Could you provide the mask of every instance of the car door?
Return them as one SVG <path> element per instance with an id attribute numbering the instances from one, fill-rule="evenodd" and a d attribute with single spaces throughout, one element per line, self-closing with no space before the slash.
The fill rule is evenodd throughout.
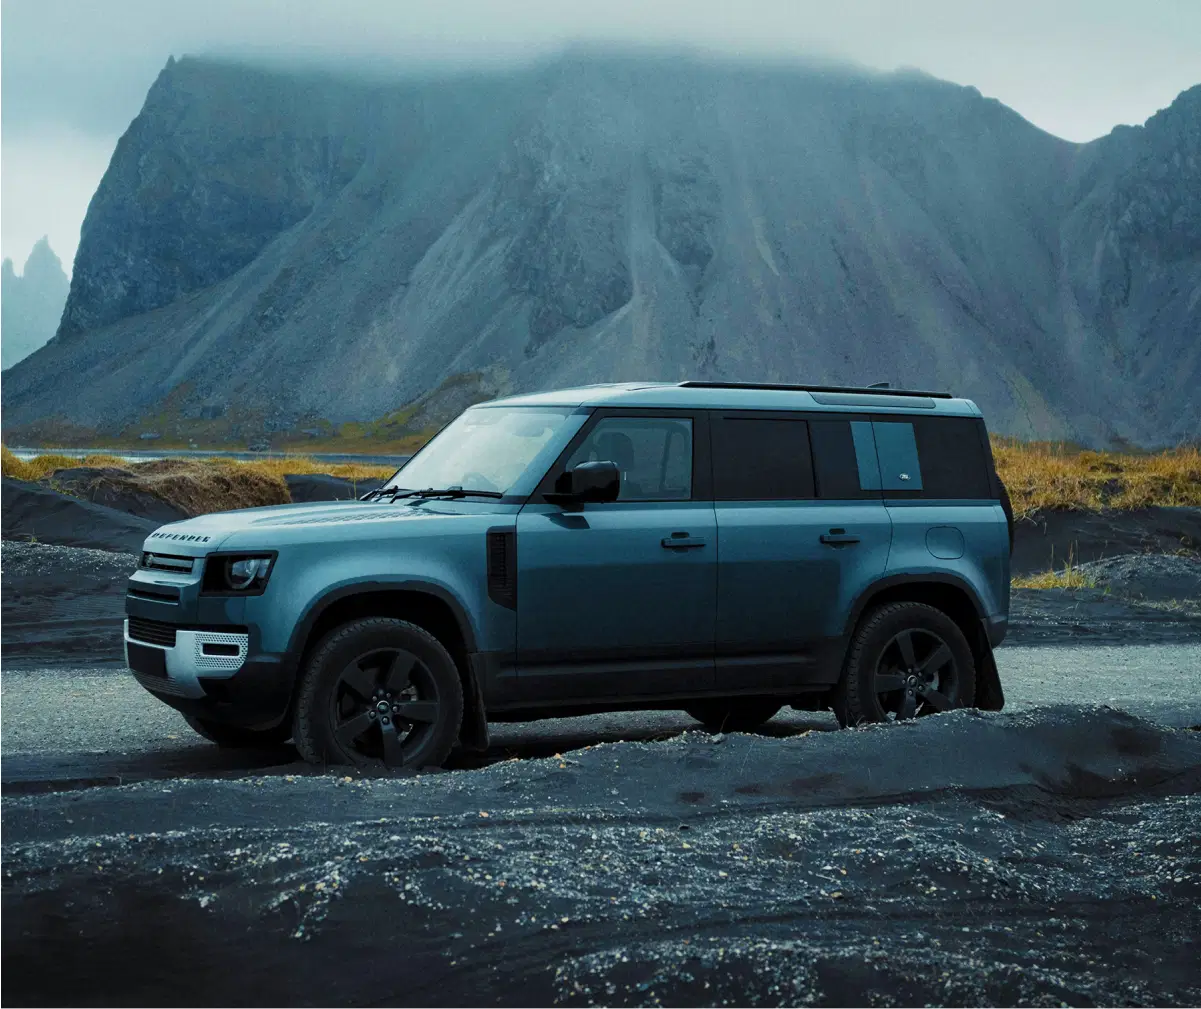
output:
<path id="1" fill-rule="evenodd" d="M 519 693 L 530 699 L 616 700 L 623 697 L 703 691 L 712 685 L 714 625 L 716 609 L 716 525 L 709 486 L 708 437 L 704 411 L 628 411 L 598 410 L 574 440 L 517 517 L 517 657 Z M 594 460 L 615 461 L 622 474 L 618 500 L 566 508 L 543 499 L 561 473 L 580 462 Z"/>
<path id="2" fill-rule="evenodd" d="M 786 687 L 819 687 L 837 682 L 844 650 L 844 623 L 854 597 L 885 571 L 892 529 L 882 498 L 870 420 L 759 411 L 714 411 L 711 417 L 714 492 L 719 556 L 715 681 L 718 688 L 734 693 Z"/>

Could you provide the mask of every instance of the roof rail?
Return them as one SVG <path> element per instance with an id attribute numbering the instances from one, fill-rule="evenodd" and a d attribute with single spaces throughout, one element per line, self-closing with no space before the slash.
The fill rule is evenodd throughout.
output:
<path id="1" fill-rule="evenodd" d="M 678 384 L 682 387 L 693 388 L 777 390 L 833 393 L 845 393 L 884 396 L 901 396 L 946 399 L 952 399 L 951 393 L 874 387 L 855 387 L 729 382 L 685 381 Z"/>

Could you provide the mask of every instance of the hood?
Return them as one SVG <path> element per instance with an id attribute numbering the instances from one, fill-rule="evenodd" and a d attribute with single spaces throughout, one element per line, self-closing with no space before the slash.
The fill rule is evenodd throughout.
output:
<path id="1" fill-rule="evenodd" d="M 436 520 L 446 521 L 484 514 L 514 511 L 514 507 L 496 502 L 423 500 L 418 502 L 374 502 L 344 501 L 282 505 L 213 513 L 165 525 L 150 535 L 145 542 L 144 549 L 190 556 L 201 556 L 227 546 L 264 549 L 291 542 L 347 538 L 358 534 L 354 531 L 367 524 L 387 525 L 389 532 Z"/>

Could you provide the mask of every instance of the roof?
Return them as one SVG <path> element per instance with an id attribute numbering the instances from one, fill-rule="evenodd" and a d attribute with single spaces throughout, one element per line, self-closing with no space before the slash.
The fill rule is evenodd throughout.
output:
<path id="1" fill-rule="evenodd" d="M 794 386 L 741 383 L 670 383 L 631 382 L 601 384 L 509 397 L 480 405 L 598 407 L 800 410 L 845 412 L 854 411 L 922 413 L 933 412 L 955 415 L 981 416 L 980 411 L 971 400 L 952 397 L 947 394 L 902 390 L 820 386 Z"/>

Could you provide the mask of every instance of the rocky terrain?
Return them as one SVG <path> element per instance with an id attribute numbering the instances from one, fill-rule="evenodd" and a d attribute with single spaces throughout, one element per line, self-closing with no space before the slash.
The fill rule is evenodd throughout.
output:
<path id="1" fill-rule="evenodd" d="M 670 55 L 572 52 L 550 62 L 488 75 L 405 81 L 275 72 L 193 58 L 167 64 L 120 144 L 87 214 L 62 327 L 53 342 L 6 375 L 3 410 L 9 430 L 138 429 L 222 420 L 243 435 L 390 415 L 438 389 L 460 398 L 599 380 L 704 378 L 900 384 L 946 388 L 976 399 L 996 431 L 1019 436 L 1162 446 L 1198 435 L 1201 412 L 1201 86 L 1146 121 L 1082 146 L 1046 135 L 993 99 L 916 73 L 874 75 L 850 69 L 752 68 Z"/>
<path id="2" fill-rule="evenodd" d="M 0 369 L 6 370 L 47 343 L 57 331 L 68 294 L 69 282 L 58 257 L 51 248 L 46 237 L 37 242 L 26 261 L 21 275 L 17 275 L 11 258 L 4 259 L 0 272 Z"/>

